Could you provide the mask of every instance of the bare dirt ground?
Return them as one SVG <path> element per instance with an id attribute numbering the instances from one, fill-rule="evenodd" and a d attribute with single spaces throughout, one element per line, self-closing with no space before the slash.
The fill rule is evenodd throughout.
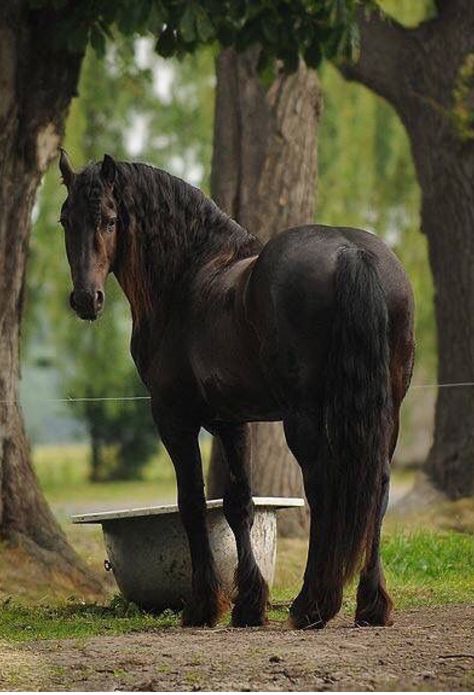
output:
<path id="1" fill-rule="evenodd" d="M 2 689 L 95 690 L 238 690 L 328 690 L 470 690 L 474 688 L 474 606 L 450 606 L 439 608 L 425 608 L 398 613 L 394 627 L 355 629 L 344 616 L 334 621 L 323 631 L 297 632 L 276 623 L 260 629 L 233 630 L 226 628 L 203 630 L 164 629 L 153 632 L 79 640 L 45 641 L 19 645 L 0 645 L 0 685 Z"/>

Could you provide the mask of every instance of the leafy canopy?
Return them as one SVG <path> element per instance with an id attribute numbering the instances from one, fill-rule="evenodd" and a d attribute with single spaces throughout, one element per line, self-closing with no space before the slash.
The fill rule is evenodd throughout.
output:
<path id="1" fill-rule="evenodd" d="M 51 38 L 59 47 L 82 53 L 89 41 L 98 53 L 104 53 L 106 38 L 111 36 L 111 27 L 115 26 L 125 35 L 151 33 L 157 37 L 156 50 L 163 57 L 178 56 L 194 52 L 197 47 L 215 42 L 224 47 L 232 46 L 241 51 L 254 44 L 261 45 L 261 69 L 278 59 L 282 60 L 287 71 L 295 71 L 301 54 L 309 67 L 317 67 L 324 57 L 332 59 L 338 55 L 349 55 L 357 46 L 357 32 L 354 16 L 357 6 L 370 0 L 100 0 L 71 3 L 66 0 L 28 0 L 32 11 L 52 8 L 61 15 L 61 30 L 52 32 Z"/>

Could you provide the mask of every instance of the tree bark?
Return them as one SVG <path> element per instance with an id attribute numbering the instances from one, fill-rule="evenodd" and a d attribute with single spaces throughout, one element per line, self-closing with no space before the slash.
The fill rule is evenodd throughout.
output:
<path id="1" fill-rule="evenodd" d="M 313 220 L 316 195 L 317 158 L 316 141 L 321 108 L 321 93 L 316 73 L 301 64 L 297 72 L 291 75 L 279 74 L 266 90 L 257 73 L 259 50 L 256 46 L 239 55 L 232 49 L 223 50 L 217 59 L 217 85 L 211 189 L 217 204 L 241 224 L 259 237 L 264 243 L 280 231 L 293 225 L 307 223 Z M 255 423 L 252 427 L 252 454 L 251 483 L 253 495 L 303 496 L 303 487 L 299 468 L 286 446 L 281 423 Z M 208 478 L 208 497 L 218 497 L 223 495 L 226 473 L 221 461 L 219 448 L 214 446 Z M 307 528 L 307 512 L 292 510 L 280 517 L 279 531 L 284 535 L 303 535 Z"/>
<path id="2" fill-rule="evenodd" d="M 384 21 L 378 13 L 360 14 L 361 54 L 356 64 L 340 66 L 344 76 L 361 82 L 386 98 L 397 111 L 408 132 L 422 194 L 421 229 L 428 239 L 430 263 L 435 287 L 435 310 L 438 340 L 438 383 L 443 384 L 464 384 L 474 382 L 474 129 L 463 123 L 462 115 L 474 111 L 474 4 L 468 0 L 438 0 L 438 17 L 423 23 L 414 29 L 406 29 L 395 23 Z M 431 482 L 451 499 L 474 495 L 474 386 L 447 386 L 439 389 L 436 407 L 434 439 L 425 467 Z"/>
<path id="3" fill-rule="evenodd" d="M 23 551 L 37 562 L 51 579 L 58 583 L 79 588 L 88 593 L 99 592 L 100 585 L 75 554 L 53 516 L 40 489 L 31 463 L 30 452 L 18 399 L 20 328 L 25 289 L 25 272 L 32 211 L 36 192 L 42 175 L 50 161 L 56 154 L 70 100 L 75 92 L 79 72 L 81 56 L 60 52 L 53 52 L 45 34 L 46 29 L 54 19 L 52 12 L 28 12 L 27 3 L 11 2 L 0 8 L 0 82 L 1 88 L 0 111 L 0 538 Z"/>

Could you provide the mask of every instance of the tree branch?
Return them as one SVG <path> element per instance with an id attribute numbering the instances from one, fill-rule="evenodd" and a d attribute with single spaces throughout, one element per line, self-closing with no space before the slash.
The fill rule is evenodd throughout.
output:
<path id="1" fill-rule="evenodd" d="M 405 28 L 394 20 L 384 15 L 378 10 L 368 10 L 362 8 L 358 10 L 357 19 L 360 35 L 360 55 L 356 62 L 345 61 L 336 65 L 346 79 L 360 82 L 388 100 L 395 108 L 401 99 L 400 82 L 400 75 L 404 73 L 409 64 L 409 54 L 413 52 L 414 46 L 410 29 Z"/>

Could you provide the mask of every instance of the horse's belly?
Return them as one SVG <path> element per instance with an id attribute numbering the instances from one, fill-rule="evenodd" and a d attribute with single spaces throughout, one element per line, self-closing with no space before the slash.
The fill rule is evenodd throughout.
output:
<path id="1" fill-rule="evenodd" d="M 199 368 L 195 371 L 203 399 L 212 419 L 219 420 L 251 421 L 264 420 L 281 420 L 281 408 L 273 396 L 257 366 L 246 364 L 241 358 L 227 364 L 218 364 L 216 361 L 203 367 L 202 372 Z"/>
<path id="2" fill-rule="evenodd" d="M 222 389 L 214 384 L 205 383 L 205 398 L 207 407 L 210 414 L 211 420 L 220 421 L 250 422 L 257 421 L 274 421 L 282 419 L 282 409 L 275 401 L 250 389 L 244 390 L 241 385 L 235 389 Z"/>

